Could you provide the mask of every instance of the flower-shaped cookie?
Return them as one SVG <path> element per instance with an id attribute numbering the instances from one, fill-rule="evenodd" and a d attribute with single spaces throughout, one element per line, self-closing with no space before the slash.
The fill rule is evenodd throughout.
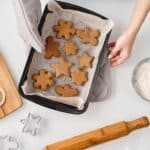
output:
<path id="1" fill-rule="evenodd" d="M 34 74 L 33 77 L 33 84 L 34 88 L 40 89 L 44 91 L 47 91 L 54 83 L 53 78 L 52 80 L 53 74 L 52 73 L 45 70 L 46 69 L 41 69 L 38 74 Z"/>

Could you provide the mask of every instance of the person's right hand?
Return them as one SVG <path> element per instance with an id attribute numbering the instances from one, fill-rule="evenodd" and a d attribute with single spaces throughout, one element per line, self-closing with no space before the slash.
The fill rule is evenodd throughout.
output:
<path id="1" fill-rule="evenodd" d="M 113 67 L 117 66 L 121 64 L 126 61 L 129 57 L 130 56 L 134 41 L 135 41 L 136 34 L 133 33 L 126 30 L 126 31 L 123 32 L 116 42 L 115 46 L 112 50 L 109 56 L 108 57 L 110 60 L 111 66 Z"/>

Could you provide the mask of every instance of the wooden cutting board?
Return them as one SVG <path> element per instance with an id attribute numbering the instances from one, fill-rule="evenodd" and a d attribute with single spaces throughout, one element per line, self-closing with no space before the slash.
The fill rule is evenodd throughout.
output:
<path id="1" fill-rule="evenodd" d="M 5 117 L 6 116 L 22 106 L 22 101 L 20 97 L 14 82 L 5 62 L 1 54 L 0 55 L 0 87 L 4 90 L 5 94 L 5 102 L 0 107 L 0 119 Z"/>

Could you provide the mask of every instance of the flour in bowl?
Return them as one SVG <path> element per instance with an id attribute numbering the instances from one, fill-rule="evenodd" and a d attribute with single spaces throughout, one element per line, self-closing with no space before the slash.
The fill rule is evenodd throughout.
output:
<path id="1" fill-rule="evenodd" d="M 150 100 L 150 62 L 146 62 L 142 64 L 141 64 L 139 68 L 137 70 L 135 77 L 135 85 L 139 92 L 141 96 L 148 100 Z"/>

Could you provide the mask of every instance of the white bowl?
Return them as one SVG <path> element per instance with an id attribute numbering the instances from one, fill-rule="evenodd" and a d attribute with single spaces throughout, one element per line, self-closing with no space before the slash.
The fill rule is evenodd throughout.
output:
<path id="1" fill-rule="evenodd" d="M 149 62 L 150 64 L 150 58 L 146 58 L 144 59 L 137 64 L 134 70 L 132 78 L 132 84 L 137 94 L 143 99 L 150 102 L 150 99 L 145 98 L 142 94 L 140 90 L 136 85 L 136 79 L 137 73 L 139 69 L 144 63 Z"/>

